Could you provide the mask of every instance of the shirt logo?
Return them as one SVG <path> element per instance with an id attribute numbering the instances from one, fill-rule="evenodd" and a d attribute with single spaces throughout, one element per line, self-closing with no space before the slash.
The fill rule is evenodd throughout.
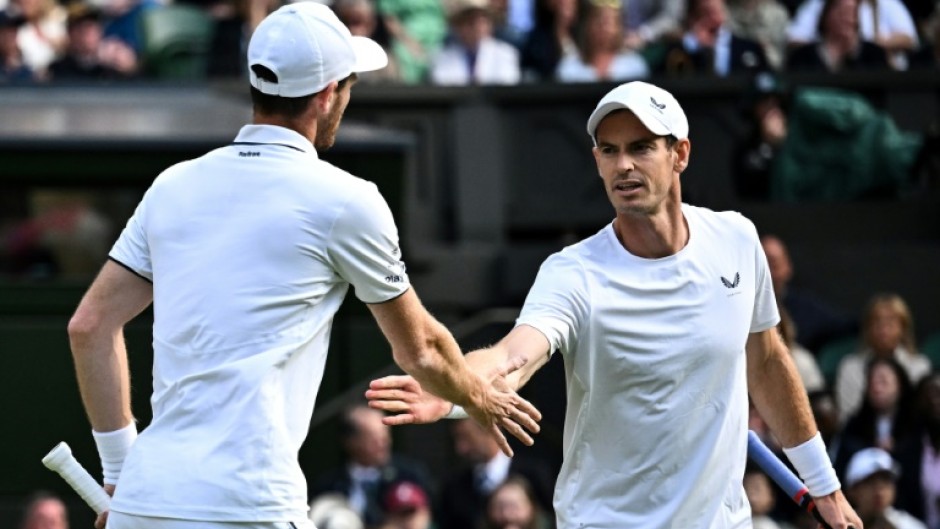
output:
<path id="1" fill-rule="evenodd" d="M 722 276 L 720 277 L 722 284 L 726 287 L 730 289 L 736 288 L 740 282 L 740 273 L 736 273 L 734 277 L 733 281 L 729 281 L 729 280 Z"/>
<path id="2" fill-rule="evenodd" d="M 238 155 L 241 157 L 260 157 L 261 153 L 257 151 L 239 151 Z"/>

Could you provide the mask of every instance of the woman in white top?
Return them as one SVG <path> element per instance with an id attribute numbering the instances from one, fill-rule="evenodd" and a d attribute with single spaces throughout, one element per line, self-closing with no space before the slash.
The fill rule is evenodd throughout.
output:
<path id="1" fill-rule="evenodd" d="M 556 80 L 563 82 L 591 82 L 615 80 L 640 79 L 648 77 L 650 68 L 639 53 L 623 47 L 623 27 L 617 2 L 603 2 L 592 0 L 589 4 L 579 28 L 577 53 L 566 52 L 556 69 Z"/>

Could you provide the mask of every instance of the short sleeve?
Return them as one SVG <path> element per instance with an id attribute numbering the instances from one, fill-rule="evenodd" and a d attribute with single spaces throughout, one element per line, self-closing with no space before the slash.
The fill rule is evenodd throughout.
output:
<path id="1" fill-rule="evenodd" d="M 149 190 L 144 196 L 109 253 L 109 257 L 132 272 L 152 282 L 153 278 L 153 273 L 151 255 L 146 233 L 147 211 L 149 202 L 153 197 Z"/>
<path id="2" fill-rule="evenodd" d="M 548 258 L 541 266 L 535 281 L 528 294 L 516 325 L 528 325 L 537 329 L 550 341 L 552 352 L 561 351 L 567 355 L 576 342 L 589 313 L 589 295 L 584 267 L 574 256 L 559 252 Z"/>
<path id="3" fill-rule="evenodd" d="M 755 271 L 755 293 L 753 314 L 750 329 L 751 333 L 761 332 L 777 325 L 780 320 L 779 311 L 769 271 L 769 266 L 755 229 L 751 223 L 752 236 L 747 239 L 752 246 Z"/>
<path id="4" fill-rule="evenodd" d="M 356 297 L 366 303 L 380 303 L 394 298 L 405 292 L 410 285 L 399 246 L 399 238 L 394 219 L 386 202 L 373 184 L 367 184 L 363 191 L 350 200 L 336 219 L 330 234 L 328 253 L 331 264 L 339 275 L 353 286 Z"/>

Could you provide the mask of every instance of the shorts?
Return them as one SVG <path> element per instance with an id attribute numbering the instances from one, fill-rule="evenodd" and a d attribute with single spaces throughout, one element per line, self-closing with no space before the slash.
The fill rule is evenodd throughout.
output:
<path id="1" fill-rule="evenodd" d="M 166 518 L 161 518 L 132 515 L 115 512 L 111 512 L 105 529 L 315 529 L 311 520 L 304 519 L 293 522 L 230 522 L 200 521 Z"/>

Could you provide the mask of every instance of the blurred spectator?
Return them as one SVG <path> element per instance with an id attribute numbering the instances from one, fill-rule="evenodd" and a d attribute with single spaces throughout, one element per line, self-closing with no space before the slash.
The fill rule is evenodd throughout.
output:
<path id="1" fill-rule="evenodd" d="M 19 528 L 24 529 L 69 529 L 69 524 L 66 505 L 59 497 L 47 492 L 41 491 L 32 495 L 27 501 Z"/>
<path id="2" fill-rule="evenodd" d="M 485 520 L 482 525 L 483 529 L 548 529 L 553 527 L 553 523 L 539 504 L 535 497 L 531 484 L 523 477 L 516 475 L 511 475 L 492 492 L 487 501 Z"/>
<path id="3" fill-rule="evenodd" d="M 51 78 L 55 80 L 100 79 L 98 80 L 127 78 L 133 76 L 137 70 L 137 58 L 135 53 L 123 43 L 115 40 L 106 41 L 102 39 L 101 13 L 95 7 L 83 2 L 73 2 L 68 9 L 68 45 L 65 55 L 53 63 L 49 69 Z"/>
<path id="4" fill-rule="evenodd" d="M 511 45 L 493 37 L 493 27 L 487 0 L 451 0 L 448 5 L 447 14 L 453 39 L 433 57 L 431 68 L 431 80 L 435 85 L 503 84 L 510 85 L 519 83 L 521 76 L 518 51 Z"/>
<path id="5" fill-rule="evenodd" d="M 918 45 L 917 27 L 902 0 L 861 0 L 854 2 L 855 18 L 858 22 L 856 27 L 861 39 L 878 45 L 890 55 L 892 67 L 903 70 L 907 68 L 906 54 L 916 49 Z M 826 17 L 828 0 L 805 0 L 794 17 L 788 31 L 789 41 L 795 46 L 819 41 L 824 28 L 823 21 Z M 839 18 L 848 17 L 847 11 L 840 11 Z"/>
<path id="6" fill-rule="evenodd" d="M 563 56 L 578 53 L 576 39 L 576 31 L 578 20 L 579 0 L 538 0 L 534 28 L 528 35 L 521 51 L 521 66 L 526 80 L 553 81 L 558 64 Z"/>
<path id="7" fill-rule="evenodd" d="M 881 527 L 884 522 L 896 529 L 927 529 L 924 524 L 909 514 L 893 507 L 897 494 L 896 483 L 900 473 L 897 462 L 884 450 L 877 448 L 868 448 L 855 454 L 849 463 L 845 478 L 846 496 L 861 519 L 865 527 Z"/>
<path id="8" fill-rule="evenodd" d="M 67 39 L 66 30 L 66 14 L 64 9 L 53 0 L 11 0 L 8 9 L 14 14 L 23 17 L 24 23 L 20 26 L 17 37 L 17 43 L 22 53 L 25 64 L 39 76 L 44 76 L 49 65 L 64 51 Z"/>
<path id="9" fill-rule="evenodd" d="M 789 15 L 785 8 L 775 0 L 728 0 L 729 27 L 733 34 L 758 42 L 762 47 L 769 65 L 775 69 L 780 69 L 783 65 L 786 53 L 787 37 L 787 28 L 789 24 Z"/>
<path id="10" fill-rule="evenodd" d="M 914 331 L 914 320 L 906 302 L 899 295 L 891 293 L 881 293 L 872 297 L 865 310 L 861 325 L 861 341 L 859 349 L 843 358 L 839 363 L 835 384 L 835 392 L 843 419 L 855 414 L 862 404 L 867 383 L 866 371 L 868 364 L 877 358 L 893 358 L 903 367 L 907 374 L 910 382 L 916 384 L 932 370 L 929 359 L 917 352 Z"/>
<path id="11" fill-rule="evenodd" d="M 427 492 L 415 483 L 405 481 L 392 484 L 385 493 L 383 500 L 383 506 L 386 516 L 380 525 L 380 529 L 430 529 L 432 524 L 430 503 Z"/>
<path id="12" fill-rule="evenodd" d="M 142 20 L 148 10 L 159 9 L 163 7 L 159 0 L 103 0 L 104 23 L 103 36 L 105 40 L 114 40 L 123 44 L 135 53 L 135 62 L 143 53 L 145 44 L 142 29 Z"/>
<path id="13" fill-rule="evenodd" d="M 926 19 L 922 25 L 922 33 L 924 36 L 921 46 L 911 55 L 911 67 L 921 69 L 940 69 L 940 9 L 937 9 L 930 18 Z"/>
<path id="14" fill-rule="evenodd" d="M 783 241 L 775 235 L 768 234 L 761 237 L 762 246 L 767 258 L 773 286 L 778 303 L 786 309 L 794 323 L 796 341 L 813 352 L 818 352 L 819 348 L 828 341 L 840 338 L 856 332 L 857 324 L 809 291 L 793 285 L 794 267 L 787 248 Z"/>
<path id="15" fill-rule="evenodd" d="M 826 445 L 831 462 L 835 462 L 841 447 L 842 425 L 838 407 L 833 394 L 829 389 L 810 392 L 808 396 L 812 412 L 821 436 Z"/>
<path id="16" fill-rule="evenodd" d="M 648 65 L 639 53 L 623 46 L 623 34 L 619 9 L 619 1 L 609 2 L 605 0 L 590 0 L 580 21 L 578 35 L 578 48 L 573 54 L 570 49 L 565 53 L 557 67 L 556 80 L 563 82 L 582 82 L 619 81 L 646 78 L 649 74 Z"/>
<path id="17" fill-rule="evenodd" d="M 748 465 L 745 470 L 743 481 L 743 486 L 749 503 L 751 507 L 753 529 L 781 529 L 780 525 L 770 515 L 776 505 L 776 497 L 770 480 L 766 474 L 757 467 Z"/>
<path id="18" fill-rule="evenodd" d="M 392 443 L 389 427 L 382 422 L 383 413 L 361 404 L 356 404 L 345 411 L 341 418 L 341 432 L 343 448 L 346 455 L 346 465 L 325 473 L 312 481 L 310 497 L 316 498 L 326 493 L 340 493 L 346 498 L 350 506 L 362 519 L 367 527 L 376 527 L 384 520 L 385 514 L 382 501 L 385 491 L 396 482 L 405 481 L 416 483 L 425 490 L 429 490 L 428 473 L 420 463 L 392 454 Z"/>
<path id="19" fill-rule="evenodd" d="M 9 11 L 0 11 L 0 84 L 17 83 L 28 83 L 34 81 L 35 77 L 31 68 L 25 64 L 22 53 L 17 43 L 17 36 L 20 26 L 26 21 L 20 17 L 10 14 Z"/>
<path id="20" fill-rule="evenodd" d="M 825 388 L 825 379 L 812 353 L 795 340 L 796 330 L 794 322 L 785 307 L 780 306 L 779 309 L 781 320 L 777 327 L 790 352 L 792 358 L 807 392 L 816 391 Z"/>
<path id="21" fill-rule="evenodd" d="M 478 529 L 485 516 L 487 497 L 512 474 L 522 475 L 532 485 L 538 504 L 553 516 L 551 509 L 552 493 L 555 481 L 547 465 L 539 460 L 528 459 L 518 452 L 512 459 L 504 455 L 491 435 L 471 419 L 453 420 L 451 426 L 456 454 L 470 465 L 449 478 L 443 486 L 434 518 L 442 529 Z"/>
<path id="22" fill-rule="evenodd" d="M 769 72 L 762 72 L 755 75 L 742 100 L 742 108 L 746 123 L 746 134 L 735 144 L 733 158 L 733 179 L 737 194 L 741 199 L 764 201 L 770 199 L 772 168 L 777 154 L 785 141 L 787 132 L 787 109 L 788 93 L 779 77 Z"/>
<path id="23" fill-rule="evenodd" d="M 493 28 L 493 37 L 512 45 L 517 49 L 521 49 L 532 26 L 531 13 L 527 20 L 519 18 L 520 8 L 527 6 L 530 11 L 534 11 L 533 0 L 488 0 Z"/>
<path id="24" fill-rule="evenodd" d="M 922 380 L 917 389 L 917 406 L 916 415 L 921 421 L 919 435 L 915 437 L 911 443 L 899 450 L 898 457 L 901 463 L 902 475 L 899 484 L 898 505 L 926 522 L 930 529 L 940 529 L 940 371 L 934 371 Z"/>
<path id="25" fill-rule="evenodd" d="M 371 38 L 383 46 L 386 50 L 389 60 L 388 65 L 384 68 L 373 71 L 360 73 L 358 77 L 360 82 L 372 83 L 377 82 L 401 82 L 402 78 L 395 55 L 389 47 L 388 35 L 377 13 L 372 0 L 335 0 L 331 6 L 339 18 L 349 29 L 351 34 L 355 36 L 363 36 Z"/>
<path id="26" fill-rule="evenodd" d="M 675 37 L 681 33 L 681 23 L 686 13 L 686 0 L 626 0 L 621 3 L 622 23 L 625 29 L 624 40 L 625 47 L 638 50 L 649 44 L 665 37 Z"/>
<path id="27" fill-rule="evenodd" d="M 669 74 L 685 74 L 689 73 L 714 75 L 724 77 L 732 74 L 753 73 L 769 70 L 769 66 L 761 45 L 754 41 L 734 34 L 727 23 L 727 10 L 724 0 L 688 0 L 684 32 L 680 39 L 666 40 L 657 51 L 646 51 L 647 57 L 657 56 L 651 60 L 654 72 Z"/>
<path id="28" fill-rule="evenodd" d="M 859 16 L 858 0 L 825 0 L 820 12 L 818 36 L 814 41 L 800 45 L 792 49 L 787 59 L 786 69 L 793 72 L 800 71 L 828 72 L 833 73 L 847 71 L 888 69 L 889 65 L 887 54 L 881 46 L 863 39 L 859 31 Z"/>
<path id="29" fill-rule="evenodd" d="M 447 33 L 447 26 L 442 0 L 377 0 L 378 10 L 391 37 L 391 46 L 403 81 L 407 83 L 417 83 L 425 81 L 428 75 L 431 58 L 441 46 Z"/>
<path id="30" fill-rule="evenodd" d="M 365 529 L 364 523 L 356 512 L 350 508 L 347 501 L 341 494 L 333 493 L 327 493 L 314 498 L 311 502 L 308 516 L 317 529 Z"/>

